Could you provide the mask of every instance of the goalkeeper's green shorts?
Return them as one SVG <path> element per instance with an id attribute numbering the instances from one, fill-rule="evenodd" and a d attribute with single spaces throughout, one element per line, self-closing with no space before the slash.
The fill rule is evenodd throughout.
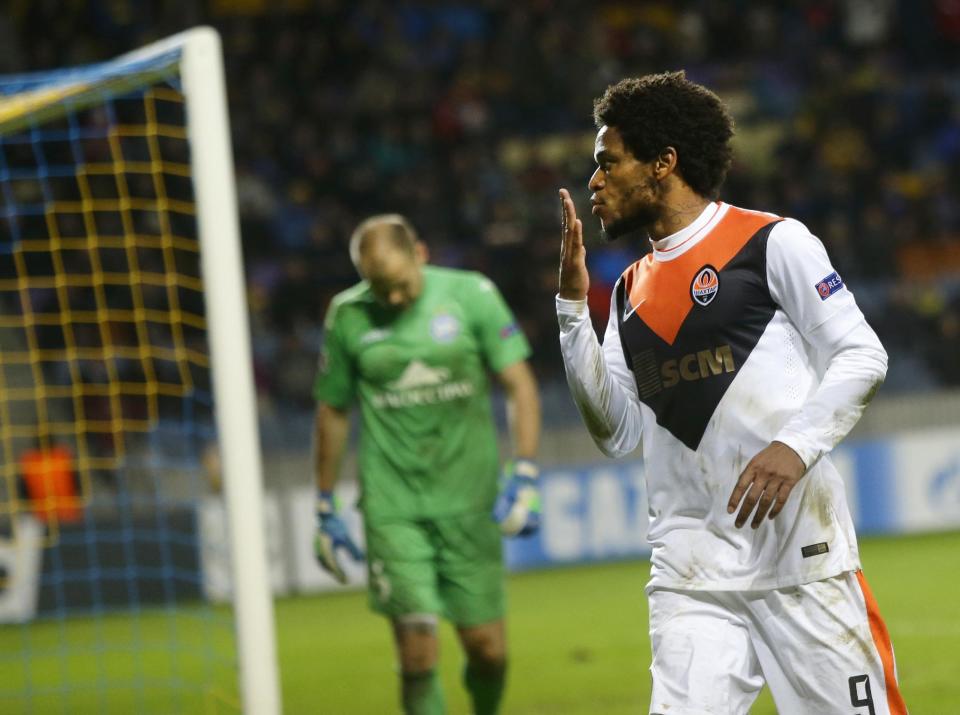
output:
<path id="1" fill-rule="evenodd" d="M 373 610 L 391 618 L 417 614 L 437 614 L 460 626 L 473 626 L 502 619 L 505 611 L 504 576 L 501 535 L 498 527 L 492 520 L 489 511 L 439 519 L 423 520 L 385 519 L 365 522 L 370 605 Z"/>

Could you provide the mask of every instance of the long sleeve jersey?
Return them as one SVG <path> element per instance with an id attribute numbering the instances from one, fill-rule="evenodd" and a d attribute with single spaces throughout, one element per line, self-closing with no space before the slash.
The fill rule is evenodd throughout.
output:
<path id="1" fill-rule="evenodd" d="M 585 301 L 557 300 L 561 347 L 570 389 L 584 421 L 599 449 L 611 458 L 629 454 L 641 444 L 647 483 L 652 554 L 650 587 L 716 590 L 756 590 L 801 584 L 860 568 L 856 539 L 841 477 L 826 455 L 849 432 L 886 375 L 887 355 L 820 243 L 800 222 L 715 202 L 685 229 L 654 243 L 652 252 L 626 269 L 613 290 L 609 323 L 601 346 L 592 328 Z M 778 516 L 755 529 L 734 527 L 735 514 L 727 514 L 728 497 L 750 460 L 773 441 L 783 442 L 797 453 L 808 468 Z"/>

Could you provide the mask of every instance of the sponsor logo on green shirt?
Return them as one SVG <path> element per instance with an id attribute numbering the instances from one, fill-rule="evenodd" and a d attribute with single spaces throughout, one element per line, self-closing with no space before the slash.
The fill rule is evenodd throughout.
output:
<path id="1" fill-rule="evenodd" d="M 378 408 L 398 408 L 422 405 L 432 405 L 472 396 L 475 391 L 474 385 L 468 380 L 450 381 L 450 369 L 443 367 L 431 367 L 419 360 L 413 360 L 408 364 L 399 378 L 387 385 L 387 391 L 372 394 L 371 398 L 373 405 Z"/>

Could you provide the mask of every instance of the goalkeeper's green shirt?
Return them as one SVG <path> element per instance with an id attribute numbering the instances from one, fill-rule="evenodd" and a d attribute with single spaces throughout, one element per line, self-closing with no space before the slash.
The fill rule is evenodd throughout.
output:
<path id="1" fill-rule="evenodd" d="M 529 356 L 530 347 L 494 283 L 478 273 L 424 266 L 424 286 L 418 298 L 401 313 L 378 304 L 365 281 L 335 296 L 327 313 L 320 366 L 314 389 L 316 400 L 341 409 L 359 401 L 362 425 L 358 459 L 362 490 L 361 507 L 368 518 L 431 518 L 491 508 L 496 495 L 499 460 L 487 370 L 498 371 Z"/>

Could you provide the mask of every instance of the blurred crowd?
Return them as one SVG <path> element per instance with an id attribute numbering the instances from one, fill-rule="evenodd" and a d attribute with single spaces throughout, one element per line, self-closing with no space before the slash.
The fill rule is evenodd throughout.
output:
<path id="1" fill-rule="evenodd" d="M 223 36 L 258 384 L 264 406 L 309 408 L 323 315 L 331 296 L 357 280 L 345 246 L 353 227 L 369 213 L 401 211 L 418 227 L 435 263 L 484 271 L 501 287 L 536 349 L 534 363 L 543 382 L 562 380 L 553 303 L 559 244 L 557 187 L 571 187 L 590 234 L 586 182 L 593 169 L 592 99 L 623 76 L 680 68 L 725 98 L 737 122 L 736 161 L 721 196 L 730 203 L 798 218 L 824 241 L 837 267 L 892 355 L 887 391 L 960 385 L 960 3 L 955 0 L 759 0 L 644 2 L 335 0 L 20 1 L 0 18 L 0 72 L 32 70 L 103 60 L 196 24 L 212 24 Z M 605 322 L 610 288 L 623 268 L 647 250 L 641 238 L 604 246 L 590 236 L 588 248 L 594 278 L 590 298 L 598 328 Z"/>

